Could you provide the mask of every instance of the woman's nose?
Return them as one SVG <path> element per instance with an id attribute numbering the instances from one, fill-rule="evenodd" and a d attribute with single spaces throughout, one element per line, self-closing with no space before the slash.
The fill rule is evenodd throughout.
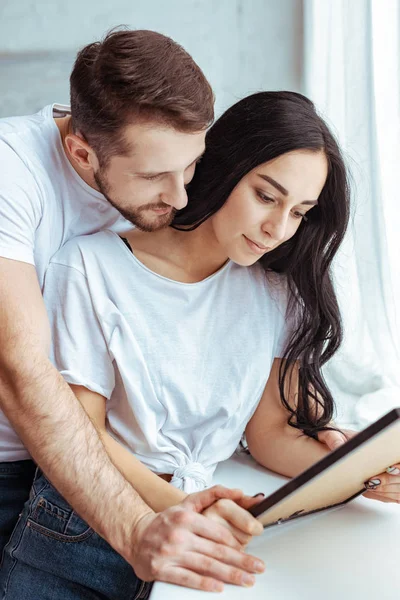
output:
<path id="1" fill-rule="evenodd" d="M 265 221 L 262 226 L 263 231 L 268 234 L 271 239 L 276 242 L 280 242 L 285 239 L 287 230 L 288 218 L 286 214 L 278 213 L 272 214 L 272 211 Z"/>

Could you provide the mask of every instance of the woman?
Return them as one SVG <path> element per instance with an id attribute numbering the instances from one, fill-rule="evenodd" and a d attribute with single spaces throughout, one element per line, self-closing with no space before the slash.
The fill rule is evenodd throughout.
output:
<path id="1" fill-rule="evenodd" d="M 209 485 L 216 465 L 231 455 L 245 431 L 250 453 L 265 467 L 292 477 L 329 452 L 327 446 L 317 440 L 317 433 L 330 426 L 334 405 L 320 368 L 336 351 L 341 341 L 340 317 L 329 268 L 346 230 L 349 211 L 349 197 L 345 166 L 336 142 L 309 100 L 292 92 L 271 92 L 252 95 L 231 107 L 208 132 L 206 153 L 188 189 L 189 205 L 175 216 L 172 227 L 155 232 L 131 231 L 124 241 L 110 231 L 72 240 L 53 259 L 46 276 L 45 295 L 53 332 L 53 360 L 95 423 L 113 462 L 156 512 L 181 501 L 185 494 Z M 63 543 L 59 569 L 50 573 L 60 587 L 63 565 L 68 560 L 68 589 L 86 590 L 85 571 L 105 562 L 97 557 L 87 565 L 72 540 L 88 545 L 93 538 L 86 524 L 78 520 L 78 530 L 68 530 L 72 518 L 80 520 L 40 473 L 35 486 L 43 491 L 34 496 L 23 517 L 28 524 L 20 542 L 33 548 L 27 567 L 38 582 L 37 571 L 47 570 L 37 557 L 49 531 Z M 244 544 L 249 539 L 238 523 L 232 524 L 222 508 L 218 514 Z M 120 580 L 122 566 L 112 549 L 108 555 L 103 545 L 102 552 Z M 116 592 L 90 588 L 91 597 L 119 597 Z"/>

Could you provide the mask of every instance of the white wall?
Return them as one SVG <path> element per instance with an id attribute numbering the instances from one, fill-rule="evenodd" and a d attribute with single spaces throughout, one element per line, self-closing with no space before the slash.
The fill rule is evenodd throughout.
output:
<path id="1" fill-rule="evenodd" d="M 248 93 L 263 89 L 290 89 L 301 92 L 302 46 L 302 0 L 117 0 L 101 5 L 98 0 L 59 0 L 36 2 L 29 0 L 0 0 L 0 116 L 33 112 L 50 102 L 68 102 L 68 78 L 76 51 L 85 44 L 98 39 L 111 27 L 122 23 L 134 28 L 153 29 L 170 36 L 186 48 L 202 68 L 213 86 L 217 99 L 217 113 Z"/>

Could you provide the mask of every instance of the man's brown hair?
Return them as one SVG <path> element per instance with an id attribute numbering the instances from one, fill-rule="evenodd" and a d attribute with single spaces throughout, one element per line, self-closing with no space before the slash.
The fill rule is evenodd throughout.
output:
<path id="1" fill-rule="evenodd" d="M 214 116 L 214 98 L 212 90 L 202 71 L 187 52 L 178 44 L 168 37 L 156 32 L 144 30 L 111 30 L 102 41 L 89 44 L 78 53 L 70 78 L 72 127 L 75 133 L 79 132 L 95 150 L 101 165 L 105 166 L 111 156 L 125 154 L 130 150 L 123 136 L 123 128 L 130 123 L 147 121 L 160 123 L 184 132 L 202 131 L 212 123 Z"/>

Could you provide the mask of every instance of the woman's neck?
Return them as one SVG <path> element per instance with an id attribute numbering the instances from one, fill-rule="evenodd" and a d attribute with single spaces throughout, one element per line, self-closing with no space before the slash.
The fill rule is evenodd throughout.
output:
<path id="1" fill-rule="evenodd" d="M 156 232 L 146 233 L 136 229 L 129 232 L 126 236 L 136 257 L 149 269 L 167 278 L 186 283 L 194 283 L 204 280 L 220 269 L 227 262 L 227 257 L 222 251 L 214 235 L 211 222 L 207 221 L 192 231 L 184 231 L 176 230 L 170 227 Z"/>

